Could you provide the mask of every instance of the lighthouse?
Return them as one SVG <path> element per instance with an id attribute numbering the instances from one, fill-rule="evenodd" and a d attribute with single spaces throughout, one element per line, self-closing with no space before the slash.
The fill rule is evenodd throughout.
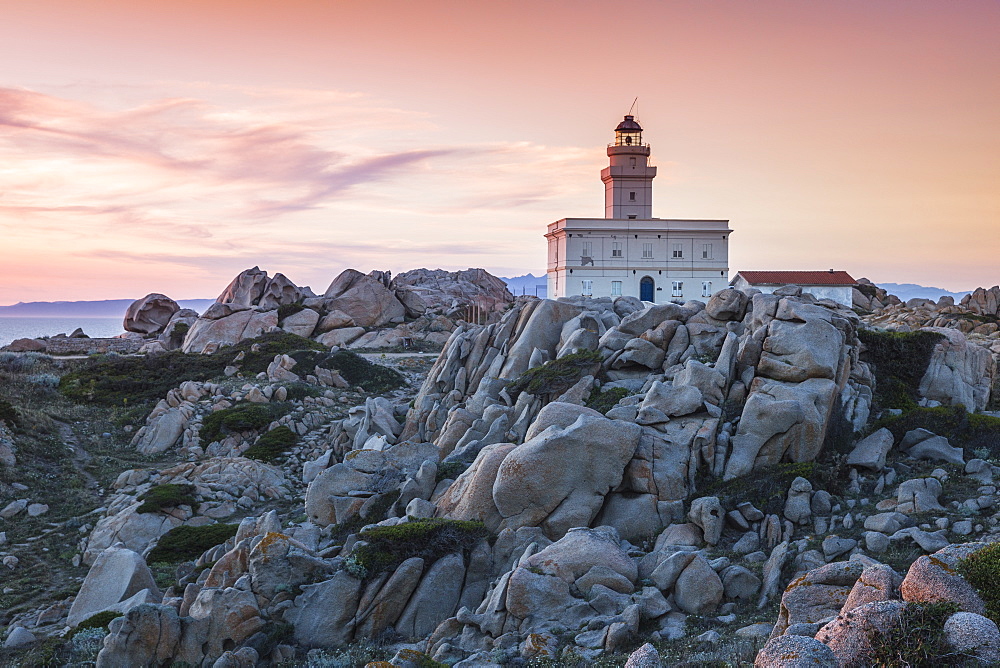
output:
<path id="1" fill-rule="evenodd" d="M 652 180 L 656 175 L 657 167 L 648 165 L 651 152 L 650 145 L 642 143 L 642 128 L 632 115 L 626 115 L 615 131 L 615 142 L 607 147 L 609 166 L 602 170 L 601 178 L 605 185 L 605 219 L 652 219 Z"/>
<path id="2" fill-rule="evenodd" d="M 728 219 L 706 219 L 655 218 L 652 211 L 653 181 L 658 169 L 650 164 L 651 148 L 643 139 L 643 127 L 633 115 L 626 115 L 615 129 L 614 142 L 607 146 L 609 165 L 600 172 L 605 188 L 605 218 L 565 218 L 550 224 L 545 235 L 548 247 L 547 284 L 549 298 L 582 296 L 594 298 L 632 296 L 649 303 L 682 303 L 691 299 L 704 299 L 728 284 L 728 241 L 731 231 Z"/>

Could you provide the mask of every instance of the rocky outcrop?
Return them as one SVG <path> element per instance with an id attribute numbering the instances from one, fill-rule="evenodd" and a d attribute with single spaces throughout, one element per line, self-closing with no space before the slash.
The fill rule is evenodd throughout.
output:
<path id="1" fill-rule="evenodd" d="M 926 399 L 946 405 L 963 405 L 970 411 L 983 410 L 988 403 L 996 370 L 994 359 L 989 350 L 969 342 L 962 332 L 955 329 L 933 327 L 925 330 L 941 333 L 945 337 L 935 346 L 926 370 L 919 386 L 919 394 Z"/>
<path id="2" fill-rule="evenodd" d="M 155 334 L 161 332 L 171 320 L 175 313 L 180 310 L 180 306 L 173 300 L 163 294 L 153 293 L 135 301 L 128 307 L 124 319 L 123 326 L 126 331 L 144 334 Z"/>
<path id="3" fill-rule="evenodd" d="M 414 317 L 427 313 L 439 314 L 471 321 L 478 316 L 487 321 L 506 310 L 514 302 L 514 298 L 503 281 L 482 269 L 471 269 L 453 272 L 441 270 L 415 269 L 395 276 L 390 285 L 397 297 L 404 305 L 408 314 Z"/>
<path id="4" fill-rule="evenodd" d="M 405 308 L 388 288 L 381 281 L 349 268 L 336 277 L 325 292 L 323 296 L 305 300 L 307 306 L 329 312 L 339 311 L 353 320 L 356 326 L 365 327 L 378 327 L 393 323 L 402 323 L 405 316 Z"/>

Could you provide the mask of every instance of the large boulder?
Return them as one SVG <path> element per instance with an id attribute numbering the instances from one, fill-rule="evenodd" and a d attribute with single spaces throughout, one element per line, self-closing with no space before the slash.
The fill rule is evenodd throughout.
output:
<path id="1" fill-rule="evenodd" d="M 353 319 L 356 325 L 362 327 L 378 327 L 393 323 L 403 322 L 405 315 L 405 308 L 388 288 L 380 281 L 352 269 L 347 269 L 335 278 L 322 297 L 306 300 L 307 306 L 317 302 L 327 311 L 340 311 Z"/>
<path id="2" fill-rule="evenodd" d="M 146 334 L 153 334 L 161 332 L 170 321 L 173 315 L 180 310 L 180 306 L 173 300 L 163 294 L 152 293 L 133 302 L 128 308 L 125 315 L 123 324 L 125 331 Z"/>
<path id="3" fill-rule="evenodd" d="M 640 439 L 641 429 L 633 423 L 583 415 L 564 430 L 553 426 L 511 451 L 500 465 L 493 488 L 493 499 L 503 519 L 502 526 L 514 529 L 524 526 L 540 526 L 551 539 L 563 536 L 570 527 L 587 527 L 600 510 L 606 494 L 621 483 L 625 467 L 635 452 Z"/>
<path id="4" fill-rule="evenodd" d="M 235 344 L 246 339 L 256 338 L 278 326 L 277 311 L 259 311 L 250 309 L 240 310 L 217 319 L 210 318 L 210 309 L 193 325 L 186 336 L 182 350 L 186 353 L 201 353 L 222 347 Z"/>
<path id="5" fill-rule="evenodd" d="M 463 271 L 450 272 L 442 270 L 417 269 L 399 274 L 391 281 L 391 287 L 399 300 L 403 303 L 412 318 L 427 312 L 449 315 L 458 315 L 468 319 L 476 317 L 476 313 L 463 311 L 477 310 L 485 317 L 506 310 L 515 299 L 503 281 L 484 270 L 471 268 Z"/>
<path id="6" fill-rule="evenodd" d="M 825 378 L 811 378 L 799 383 L 788 383 L 756 377 L 752 383 L 750 396 L 744 408 L 736 434 L 732 440 L 732 454 L 726 465 L 724 477 L 727 481 L 756 469 L 774 465 L 782 461 L 804 462 L 814 460 L 822 448 L 833 404 L 838 395 L 836 382 Z"/>
<path id="7" fill-rule="evenodd" d="M 816 623 L 839 614 L 865 567 L 859 562 L 846 561 L 827 564 L 811 570 L 789 583 L 784 592 L 781 599 L 778 618 L 772 635 L 782 635 L 790 625 L 802 623 Z"/>
<path id="8" fill-rule="evenodd" d="M 246 307 L 256 305 L 263 294 L 268 282 L 268 274 L 256 266 L 239 273 L 224 290 L 217 299 L 216 303 L 235 304 Z"/>
<path id="9" fill-rule="evenodd" d="M 158 603 L 160 599 L 160 594 L 151 572 L 144 560 L 138 553 L 123 547 L 109 547 L 100 553 L 87 575 L 69 611 L 67 621 L 70 626 L 74 626 L 96 613 L 110 609 L 117 604 L 147 589 L 149 599 L 142 601 Z"/>
<path id="10" fill-rule="evenodd" d="M 503 519 L 493 500 L 493 489 L 501 463 L 518 446 L 508 443 L 501 443 L 486 446 L 482 449 L 472 464 L 437 500 L 437 515 L 459 520 L 476 520 L 484 522 L 491 531 L 495 531 Z"/>
<path id="11" fill-rule="evenodd" d="M 993 378 L 996 372 L 993 357 L 989 349 L 969 342 L 961 331 L 956 329 L 931 327 L 924 330 L 940 333 L 945 337 L 936 344 L 927 368 L 920 382 L 919 392 L 922 397 L 948 405 L 962 404 L 970 411 L 984 410 L 989 400 Z"/>
<path id="12" fill-rule="evenodd" d="M 756 657 L 754 664 L 755 668 L 838 668 L 839 664 L 836 656 L 830 648 L 814 638 L 797 635 L 784 635 L 771 638 L 759 652 Z"/>

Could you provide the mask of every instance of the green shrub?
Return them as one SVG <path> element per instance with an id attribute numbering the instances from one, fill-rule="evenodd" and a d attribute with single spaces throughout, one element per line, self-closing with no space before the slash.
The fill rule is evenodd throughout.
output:
<path id="1" fill-rule="evenodd" d="M 300 312 L 306 308 L 302 303 L 298 303 L 287 304 L 283 304 L 278 307 L 278 321 L 280 325 L 286 318 Z"/>
<path id="2" fill-rule="evenodd" d="M 220 440 L 230 433 L 264 429 L 272 422 L 290 412 L 291 408 L 288 404 L 280 403 L 257 404 L 253 403 L 242 403 L 228 408 L 219 410 L 209 414 L 203 419 L 199 434 L 202 444 L 208 444 Z"/>
<path id="3" fill-rule="evenodd" d="M 75 627 L 71 634 L 74 635 L 86 629 L 103 629 L 107 630 L 110 622 L 114 619 L 123 616 L 124 613 L 115 611 L 103 611 L 90 616 Z"/>
<path id="4" fill-rule="evenodd" d="M 395 568 L 405 560 L 414 557 L 423 558 L 428 565 L 449 553 L 470 551 L 481 539 L 492 536 L 482 522 L 451 520 L 437 518 L 414 520 L 398 525 L 375 527 L 361 532 L 358 537 L 365 544 L 359 544 L 352 554 L 359 565 L 364 568 L 369 577 Z"/>
<path id="5" fill-rule="evenodd" d="M 527 370 L 516 379 L 510 382 L 507 387 L 512 396 L 524 392 L 533 395 L 556 395 L 566 391 L 585 375 L 596 373 L 602 360 L 601 354 L 597 351 L 583 350 Z"/>
<path id="6" fill-rule="evenodd" d="M 896 332 L 869 329 L 858 331 L 858 336 L 865 347 L 860 359 L 871 364 L 876 380 L 874 403 L 878 408 L 897 408 L 908 409 L 916 407 L 919 396 L 918 390 L 920 382 L 927 369 L 934 348 L 944 337 L 940 333 L 926 331 L 908 332 Z"/>
<path id="7" fill-rule="evenodd" d="M 186 336 L 190 329 L 190 324 L 185 322 L 177 322 L 171 330 L 171 336 L 177 338 L 181 339 Z"/>
<path id="8" fill-rule="evenodd" d="M 184 505 L 194 506 L 198 503 L 193 496 L 195 486 L 191 484 L 163 484 L 152 488 L 137 498 L 144 503 L 137 508 L 137 513 L 151 513 Z"/>
<path id="9" fill-rule="evenodd" d="M 16 410 L 13 405 L 6 400 L 0 399 L 0 421 L 5 422 L 8 428 L 12 430 L 20 429 L 20 421 Z"/>
<path id="10" fill-rule="evenodd" d="M 342 377 L 353 386 L 358 386 L 369 392 L 378 394 L 388 392 L 404 386 L 406 382 L 404 377 L 395 370 L 381 365 L 375 364 L 352 352 L 344 350 L 340 350 L 330 354 L 316 365 L 320 367 L 339 371 Z"/>
<path id="11" fill-rule="evenodd" d="M 986 605 L 987 611 L 987 616 L 995 622 L 1000 621 L 1000 541 L 989 545 L 975 552 L 965 559 L 959 562 L 958 571 L 976 590 Z"/>
<path id="12" fill-rule="evenodd" d="M 281 425 L 261 436 L 248 450 L 243 453 L 244 457 L 264 462 L 272 462 L 279 458 L 298 441 L 298 436 L 287 426 Z"/>
<path id="13" fill-rule="evenodd" d="M 436 483 L 439 483 L 444 480 L 449 479 L 456 479 L 468 468 L 467 464 L 460 462 L 445 462 L 438 465 L 436 476 Z"/>
<path id="14" fill-rule="evenodd" d="M 324 390 L 318 386 L 303 382 L 294 382 L 284 386 L 286 389 L 286 400 L 291 401 L 302 400 L 307 397 L 318 397 L 324 395 Z"/>
<path id="15" fill-rule="evenodd" d="M 1000 455 L 1000 419 L 986 415 L 969 413 L 962 405 L 949 407 L 915 408 L 898 416 L 884 418 L 877 421 L 870 427 L 871 432 L 884 427 L 889 429 L 897 441 L 913 429 L 922 428 L 947 438 L 954 444 L 969 450 L 986 449 L 994 459 Z"/>
<path id="16" fill-rule="evenodd" d="M 786 493 L 795 477 L 802 477 L 810 481 L 816 489 L 827 489 L 830 483 L 827 479 L 828 472 L 814 461 L 801 463 L 780 463 L 774 466 L 757 469 L 728 481 L 705 477 L 698 481 L 698 496 L 717 496 L 725 507 L 732 509 L 737 503 L 748 501 L 765 513 L 782 514 Z"/>
<path id="17" fill-rule="evenodd" d="M 629 395 L 629 391 L 625 388 L 615 387 L 603 391 L 597 388 L 594 388 L 585 403 L 585 406 L 601 413 L 606 414 L 610 410 L 622 399 Z"/>
<path id="18" fill-rule="evenodd" d="M 937 602 L 931 603 L 917 602 L 908 604 L 898 619 L 887 632 L 873 631 L 869 636 L 871 651 L 864 664 L 873 668 L 897 668 L 901 666 L 948 666 L 979 665 L 968 660 L 972 657 L 957 655 L 946 640 L 943 627 L 947 619 L 960 609 L 952 602 Z"/>
<path id="19" fill-rule="evenodd" d="M 235 536 L 238 529 L 238 524 L 229 524 L 218 523 L 202 526 L 188 526 L 184 525 L 176 527 L 159 538 L 156 545 L 146 557 L 146 561 L 150 563 L 159 562 L 173 564 L 196 559 L 207 550 L 218 545 Z"/>
<path id="20" fill-rule="evenodd" d="M 277 354 L 285 354 L 300 350 L 326 350 L 320 343 L 285 332 L 274 332 L 227 347 L 209 355 L 189 354 L 173 351 L 159 355 L 139 356 L 95 355 L 61 378 L 59 388 L 66 397 L 80 403 L 94 403 L 107 406 L 121 406 L 126 403 L 152 402 L 164 397 L 169 390 L 188 380 L 204 381 L 223 376 L 223 371 L 241 351 L 245 357 L 239 364 L 245 376 L 254 375 L 265 370 Z"/>

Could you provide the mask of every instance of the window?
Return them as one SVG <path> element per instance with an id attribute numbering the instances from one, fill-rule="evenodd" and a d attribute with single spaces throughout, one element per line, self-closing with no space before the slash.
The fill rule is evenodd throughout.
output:
<path id="1" fill-rule="evenodd" d="M 630 157 L 630 166 L 634 169 L 636 166 L 636 158 L 634 157 Z"/>
<path id="2" fill-rule="evenodd" d="M 592 246 L 593 246 L 592 242 L 586 241 L 582 243 L 582 255 L 586 257 L 592 257 Z"/>
<path id="3" fill-rule="evenodd" d="M 582 296 L 592 296 L 593 292 L 592 288 L 593 280 L 582 280 Z"/>
<path id="4" fill-rule="evenodd" d="M 629 195 L 629 200 L 631 201 L 635 201 L 636 197 L 636 193 L 634 192 L 630 192 Z"/>
<path id="5" fill-rule="evenodd" d="M 649 259 L 653 258 L 653 243 L 643 243 L 642 259 Z"/>
<path id="6" fill-rule="evenodd" d="M 712 294 L 712 281 L 703 281 L 702 297 L 710 297 Z"/>
<path id="7" fill-rule="evenodd" d="M 629 216 L 628 219 L 631 220 L 635 220 L 635 216 Z"/>
<path id="8" fill-rule="evenodd" d="M 679 297 L 683 296 L 683 281 L 672 281 L 672 297 Z"/>
<path id="9" fill-rule="evenodd" d="M 611 296 L 621 296 L 622 292 L 622 281 L 611 281 Z"/>
<path id="10" fill-rule="evenodd" d="M 702 259 L 712 259 L 712 244 L 702 244 Z"/>
<path id="11" fill-rule="evenodd" d="M 618 257 L 618 258 L 622 257 L 622 242 L 612 242 L 612 257 Z"/>
<path id="12" fill-rule="evenodd" d="M 672 258 L 677 259 L 683 258 L 683 244 L 675 243 L 672 247 Z"/>

